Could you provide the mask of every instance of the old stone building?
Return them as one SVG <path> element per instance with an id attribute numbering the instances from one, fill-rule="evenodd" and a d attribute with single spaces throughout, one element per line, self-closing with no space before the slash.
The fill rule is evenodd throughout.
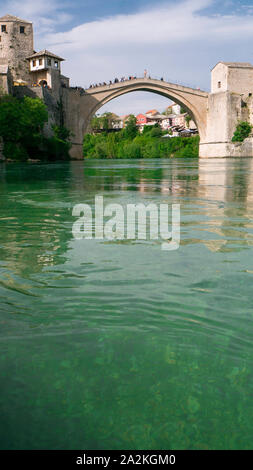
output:
<path id="1" fill-rule="evenodd" d="M 200 143 L 200 155 L 209 157 L 232 156 L 253 156 L 253 140 L 252 135 L 242 143 L 233 143 L 232 138 L 239 121 L 246 121 L 253 125 L 253 65 L 249 63 L 233 62 L 220 62 L 212 69 L 211 76 L 211 93 L 209 93 L 206 131 L 206 137 L 204 141 Z"/>
<path id="2" fill-rule="evenodd" d="M 253 68 L 252 64 L 248 63 L 232 62 L 220 62 L 212 69 L 211 78 L 211 93 L 228 92 L 236 93 L 246 95 L 252 93 L 253 73 Z"/>
<path id="3" fill-rule="evenodd" d="M 30 75 L 32 82 L 32 86 L 40 86 L 55 90 L 56 91 L 63 83 L 67 86 L 69 86 L 69 79 L 61 75 L 61 63 L 64 59 L 46 50 L 44 50 L 33 54 L 27 58 L 29 61 L 29 67 Z"/>
<path id="4" fill-rule="evenodd" d="M 38 52 L 34 50 L 33 26 L 31 22 L 19 18 L 11 15 L 6 15 L 0 18 L 0 92 L 9 93 L 15 92 L 12 87 L 24 86 L 31 87 L 43 87 L 51 90 L 54 95 L 59 98 L 60 90 L 62 86 L 69 87 L 69 79 L 61 74 L 61 63 L 64 59 L 49 51 L 45 50 Z"/>
<path id="5" fill-rule="evenodd" d="M 6 15 L 0 18 L 0 94 L 11 94 L 20 98 L 24 96 L 37 97 L 43 100 L 48 109 L 48 121 L 44 130 L 46 135 L 52 135 L 52 125 L 57 124 L 62 125 L 64 118 L 64 110 L 62 105 L 64 92 L 69 88 L 69 79 L 61 74 L 61 64 L 64 59 L 46 49 L 36 53 L 34 49 L 33 24 L 30 22 L 11 15 Z"/>
<path id="6" fill-rule="evenodd" d="M 2 75 L 1 85 L 4 86 L 6 92 L 10 92 L 10 78 L 13 82 L 18 80 L 27 82 L 29 85 L 31 81 L 28 63 L 26 58 L 33 53 L 34 49 L 33 42 L 33 27 L 32 23 L 11 15 L 6 15 L 0 18 L 0 64 L 2 68 L 1 77 Z"/>

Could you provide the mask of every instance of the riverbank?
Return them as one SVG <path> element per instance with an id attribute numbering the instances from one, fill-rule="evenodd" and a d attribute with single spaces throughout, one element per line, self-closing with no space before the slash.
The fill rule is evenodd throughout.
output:
<path id="1" fill-rule="evenodd" d="M 166 137 L 160 128 L 157 127 L 149 128 L 141 134 L 138 131 L 130 133 L 126 128 L 120 131 L 111 133 L 104 132 L 97 134 L 86 134 L 84 138 L 83 150 L 84 158 L 96 158 L 100 159 L 113 158 L 119 159 L 124 158 L 168 158 L 179 157 L 194 158 L 198 157 L 199 151 L 199 136 L 189 137 Z"/>

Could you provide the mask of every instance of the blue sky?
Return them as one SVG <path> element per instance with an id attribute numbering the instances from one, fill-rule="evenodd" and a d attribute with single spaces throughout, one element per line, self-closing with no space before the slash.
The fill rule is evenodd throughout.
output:
<path id="1" fill-rule="evenodd" d="M 176 2 L 171 0 L 106 0 L 45 0 L 38 2 L 31 0 L 0 0 L 0 15 L 10 13 L 34 22 L 35 40 L 35 50 L 46 48 L 64 57 L 63 73 L 70 77 L 73 85 L 87 86 L 91 83 L 107 80 L 127 75 L 140 75 L 146 67 L 150 75 L 208 90 L 210 86 L 210 70 L 220 60 L 253 62 L 253 1 L 243 0 L 180 0 Z M 168 103 L 165 99 L 151 93 L 132 93 L 106 104 L 106 110 L 111 110 L 119 114 L 144 112 L 152 107 L 163 110 Z"/>

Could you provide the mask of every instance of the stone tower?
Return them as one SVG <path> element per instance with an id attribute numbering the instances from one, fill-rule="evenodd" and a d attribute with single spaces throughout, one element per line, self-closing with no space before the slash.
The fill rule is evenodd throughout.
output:
<path id="1" fill-rule="evenodd" d="M 23 80 L 30 84 L 31 79 L 29 73 L 29 63 L 26 58 L 34 53 L 33 38 L 33 27 L 32 23 L 11 15 L 6 15 L 0 18 L 0 65 L 8 67 L 12 80 Z"/>

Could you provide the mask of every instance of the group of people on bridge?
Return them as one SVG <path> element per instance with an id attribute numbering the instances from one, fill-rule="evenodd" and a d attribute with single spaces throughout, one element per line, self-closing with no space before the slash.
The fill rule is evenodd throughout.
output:
<path id="1" fill-rule="evenodd" d="M 109 86 L 115 84 L 124 82 L 137 79 L 139 77 L 135 76 L 130 76 L 128 77 L 121 77 L 120 79 L 116 77 L 113 81 L 111 80 L 108 82 L 103 82 L 92 84 L 89 87 L 90 89 L 99 87 L 104 86 Z M 151 78 L 150 74 L 148 77 L 147 72 L 147 70 L 144 70 L 144 78 L 152 79 Z M 159 80 L 163 81 L 163 77 Z"/>
<path id="2" fill-rule="evenodd" d="M 122 77 L 119 79 L 116 77 L 113 81 L 111 80 L 108 82 L 101 82 L 97 84 L 91 84 L 89 88 L 96 88 L 102 86 L 110 85 L 118 83 L 121 83 L 126 81 L 133 80 L 137 78 L 136 76 L 129 76 L 128 78 L 126 77 Z"/>

